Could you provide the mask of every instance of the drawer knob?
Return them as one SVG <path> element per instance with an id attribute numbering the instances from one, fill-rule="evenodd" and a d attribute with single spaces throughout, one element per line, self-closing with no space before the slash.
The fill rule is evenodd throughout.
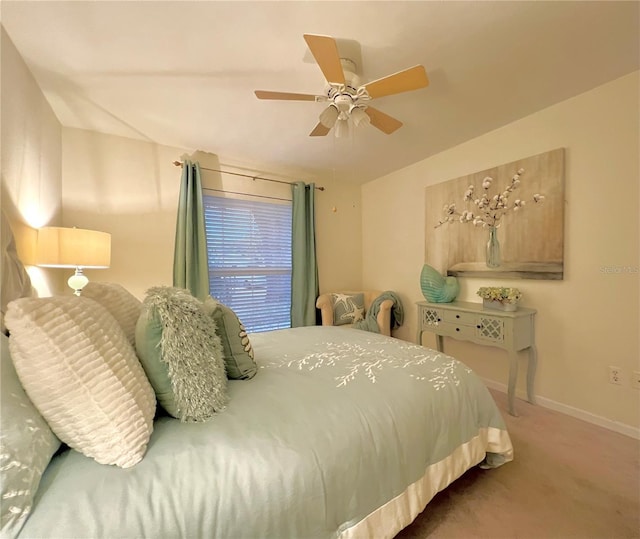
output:
<path id="1" fill-rule="evenodd" d="M 438 318 L 437 321 L 440 322 L 441 320 L 441 318 Z"/>
<path id="2" fill-rule="evenodd" d="M 456 328 L 456 332 L 457 330 L 459 333 L 460 329 L 461 328 Z"/>
<path id="3" fill-rule="evenodd" d="M 459 314 L 458 314 L 456 314 L 456 318 L 458 318 L 459 320 L 460 316 Z"/>
<path id="4" fill-rule="evenodd" d="M 481 329 L 481 325 L 479 323 L 476 327 L 477 329 Z"/>

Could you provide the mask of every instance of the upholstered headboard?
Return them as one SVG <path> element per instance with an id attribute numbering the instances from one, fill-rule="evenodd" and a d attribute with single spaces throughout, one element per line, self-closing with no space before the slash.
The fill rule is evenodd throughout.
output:
<path id="1" fill-rule="evenodd" d="M 31 284 L 30 278 L 18 256 L 15 241 L 11 227 L 3 211 L 0 211 L 1 251 L 1 258 L 0 271 L 1 278 L 0 301 L 1 312 L 0 319 L 2 332 L 6 334 L 7 332 L 4 322 L 4 317 L 8 303 L 15 299 L 33 295 L 33 290 Z"/>

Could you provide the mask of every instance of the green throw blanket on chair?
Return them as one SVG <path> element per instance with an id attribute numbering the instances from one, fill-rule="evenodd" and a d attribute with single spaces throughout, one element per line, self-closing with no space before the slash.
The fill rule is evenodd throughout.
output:
<path id="1" fill-rule="evenodd" d="M 404 313 L 402 303 L 399 297 L 395 292 L 389 291 L 385 291 L 372 301 L 364 319 L 354 324 L 354 328 L 376 333 L 380 333 L 380 329 L 377 322 L 377 317 L 379 313 L 381 303 L 390 298 L 394 303 L 391 310 L 391 329 L 395 329 L 403 324 L 404 318 Z"/>

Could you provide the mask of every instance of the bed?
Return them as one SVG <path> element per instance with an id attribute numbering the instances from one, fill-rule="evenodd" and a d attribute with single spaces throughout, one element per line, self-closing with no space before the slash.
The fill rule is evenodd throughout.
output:
<path id="1" fill-rule="evenodd" d="M 473 466 L 492 468 L 513 460 L 513 449 L 500 413 L 482 381 L 461 362 L 437 351 L 382 335 L 340 327 L 320 326 L 281 330 L 244 336 L 252 348 L 255 370 L 251 377 L 226 380 L 224 406 L 204 421 L 182 421 L 165 413 L 155 400 L 149 435 L 139 461 L 125 466 L 101 464 L 94 458 L 60 443 L 40 466 L 42 475 L 31 479 L 30 492 L 6 501 L 7 432 L 20 428 L 10 423 L 19 419 L 2 415 L 3 535 L 16 537 L 167 538 L 181 537 L 208 538 L 307 538 L 393 537 L 416 518 L 433 496 Z M 3 391 L 11 376 L 8 356 L 21 353 L 12 339 L 21 333 L 13 310 L 9 339 L 2 335 Z M 104 340 L 134 350 L 125 337 Z M 21 499 L 26 507 L 15 509 Z"/>

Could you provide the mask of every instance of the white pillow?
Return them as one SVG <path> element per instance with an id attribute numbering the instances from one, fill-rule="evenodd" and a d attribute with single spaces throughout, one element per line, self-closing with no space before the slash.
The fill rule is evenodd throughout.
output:
<path id="1" fill-rule="evenodd" d="M 133 349 L 115 318 L 103 307 L 90 298 L 72 297 L 24 298 L 10 302 L 6 316 L 6 324 L 10 331 L 9 345 L 16 371 L 27 394 L 58 438 L 73 448 L 103 464 L 114 464 L 124 468 L 132 466 L 142 459 L 151 435 L 155 410 L 155 396 Z"/>
<path id="2" fill-rule="evenodd" d="M 90 281 L 82 290 L 82 297 L 93 299 L 107 309 L 110 313 L 118 322 L 124 331 L 131 345 L 135 347 L 135 333 L 137 321 L 140 315 L 142 307 L 142 302 L 134 296 L 122 286 L 116 283 L 96 282 Z"/>

